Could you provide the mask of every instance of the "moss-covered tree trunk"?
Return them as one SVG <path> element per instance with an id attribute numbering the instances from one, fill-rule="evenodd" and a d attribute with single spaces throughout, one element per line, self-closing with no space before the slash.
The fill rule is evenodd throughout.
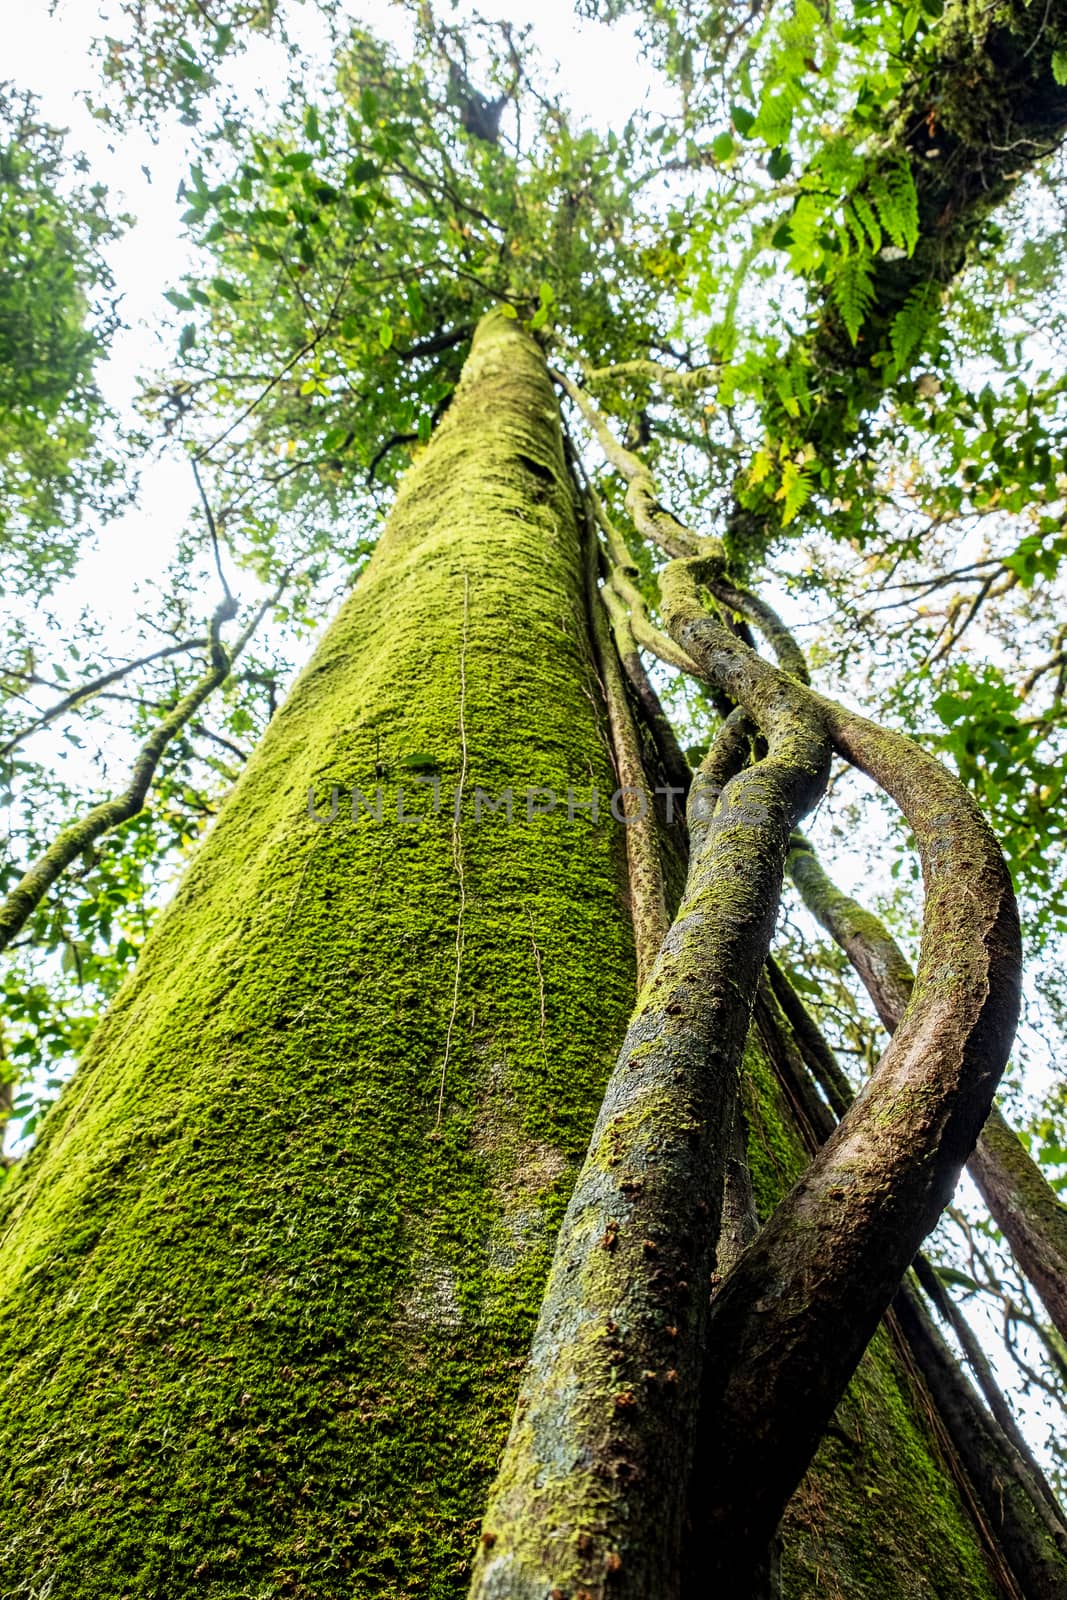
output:
<path id="1" fill-rule="evenodd" d="M 0 1280 L 0 1593 L 5 1599 L 461 1597 L 488 1483 L 502 1447 L 557 1228 L 633 998 L 633 955 L 622 828 L 608 809 L 615 779 L 589 637 L 580 540 L 552 391 L 538 346 L 503 317 L 481 324 L 455 404 L 406 482 L 370 566 L 281 710 L 29 1159 L 5 1190 Z M 785 1594 L 989 1598 L 999 1591 L 961 1486 L 930 1429 L 928 1398 L 888 1335 L 881 1335 L 786 1522 Z M 805 1159 L 780 1067 L 791 1046 L 788 1024 L 768 1011 L 752 1034 L 746 1093 L 757 1194 L 765 1211 Z"/>

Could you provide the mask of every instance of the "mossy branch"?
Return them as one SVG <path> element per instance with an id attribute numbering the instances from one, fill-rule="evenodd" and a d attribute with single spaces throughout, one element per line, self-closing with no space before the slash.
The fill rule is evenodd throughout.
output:
<path id="1" fill-rule="evenodd" d="M 183 640 L 134 659 L 84 682 L 71 691 L 26 724 L 8 739 L 0 748 L 0 758 L 8 756 L 16 747 L 70 710 L 101 693 L 112 684 L 145 666 L 166 658 L 204 648 L 208 642 L 203 636 Z"/>
<path id="2" fill-rule="evenodd" d="M 863 318 L 862 338 L 853 342 L 838 306 L 825 293 L 808 330 L 786 351 L 781 362 L 786 371 L 802 364 L 816 375 L 820 403 L 803 423 L 803 443 L 811 445 L 824 472 L 854 434 L 857 417 L 877 407 L 891 378 L 895 381 L 922 356 L 921 339 L 907 356 L 893 346 L 893 323 L 909 301 L 926 293 L 934 304 L 961 271 L 983 222 L 1028 172 L 1056 148 L 1067 129 L 1067 85 L 1057 82 L 1052 61 L 1067 45 L 1067 12 L 1061 0 L 1042 5 L 1016 0 L 989 6 L 958 0 L 949 7 L 917 71 L 882 118 L 889 134 L 872 162 L 868 181 L 875 184 L 906 168 L 915 191 L 918 237 L 912 252 L 897 259 L 873 250 L 868 260 L 871 297 Z M 727 542 L 732 558 L 753 567 L 783 530 L 783 501 L 770 498 L 747 504 L 743 476 L 727 521 Z M 776 412 L 768 418 L 770 432 L 791 437 L 790 417 Z"/>
<path id="3" fill-rule="evenodd" d="M 624 670 L 642 709 L 646 721 L 655 741 L 665 775 L 683 798 L 688 792 L 692 777 L 691 769 L 678 743 L 676 735 L 644 668 L 632 624 L 632 617 L 611 587 L 605 585 L 599 589 L 599 597 L 607 613 L 616 647 Z"/>
<path id="4" fill-rule="evenodd" d="M 583 376 L 586 382 L 623 381 L 628 378 L 654 383 L 681 393 L 700 393 L 717 384 L 721 375 L 721 366 L 710 364 L 688 370 L 680 370 L 652 360 L 634 359 L 605 367 L 597 368 L 583 364 Z"/>
<path id="5" fill-rule="evenodd" d="M 593 401 L 564 374 L 554 375 L 581 410 L 610 463 L 627 481 L 626 505 L 638 532 L 667 554 L 676 558 L 701 557 L 701 583 L 722 607 L 754 624 L 774 651 L 781 667 L 804 683 L 810 682 L 804 654 L 788 627 L 769 603 L 726 577 L 723 544 L 716 538 L 699 536 L 659 502 L 652 471 L 638 454 L 621 446 Z M 649 619 L 643 596 L 629 577 L 632 565 L 626 544 L 606 513 L 598 497 L 594 497 L 594 508 L 606 535 L 613 562 L 612 585 L 630 607 L 637 641 L 670 664 L 699 678 L 706 676 L 700 664 L 656 629 Z"/>
<path id="6" fill-rule="evenodd" d="M 716 578 L 708 584 L 709 589 L 719 603 L 733 610 L 755 626 L 758 632 L 771 647 L 782 670 L 806 684 L 810 683 L 810 675 L 804 653 L 791 631 L 772 606 L 753 592 L 724 578 Z"/>
<path id="7" fill-rule="evenodd" d="M 621 445 L 588 395 L 564 373 L 554 370 L 552 375 L 578 408 L 594 433 L 610 464 L 620 473 L 627 483 L 626 507 L 638 532 L 672 557 L 687 557 L 704 552 L 710 541 L 696 539 L 691 531 L 658 502 L 653 475 L 640 456 Z"/>
<path id="8" fill-rule="evenodd" d="M 1067 1340 L 1067 1211 L 1001 1112 L 994 1105 L 967 1167 L 1025 1276 L 1033 1283 L 1056 1329 Z M 807 907 L 846 954 L 866 988 L 887 1031 L 892 1033 L 904 1017 L 915 983 L 909 962 L 878 917 L 837 889 L 823 869 L 809 843 L 798 835 L 789 854 L 789 872 Z"/>
<path id="9" fill-rule="evenodd" d="M 994 1108 L 967 1167 L 1027 1278 L 1032 1282 L 1052 1322 L 1063 1339 L 1067 1342 L 1067 1211 L 1007 1120 Z"/>
<path id="10" fill-rule="evenodd" d="M 601 592 L 615 626 L 622 613 L 614 602 L 615 595 L 629 610 L 629 625 L 637 645 L 676 669 L 698 678 L 702 676 L 699 667 L 660 629 L 652 622 L 644 596 L 633 579 L 638 574 L 625 541 L 592 485 L 588 483 L 586 491 L 596 519 L 606 538 L 609 561 L 609 580 L 614 596 L 606 589 Z"/>
<path id="11" fill-rule="evenodd" d="M 229 594 L 216 609 L 209 624 L 208 639 L 209 663 L 202 675 L 153 730 L 140 749 L 124 790 L 93 808 L 63 828 L 45 852 L 30 867 L 0 905 L 0 951 L 9 945 L 56 881 L 77 858 L 99 838 L 140 812 L 160 761 L 169 744 L 187 726 L 201 706 L 225 680 L 237 658 L 273 600 L 265 602 L 239 636 L 231 652 L 227 652 L 221 638 L 222 625 L 236 614 L 238 604 Z"/>

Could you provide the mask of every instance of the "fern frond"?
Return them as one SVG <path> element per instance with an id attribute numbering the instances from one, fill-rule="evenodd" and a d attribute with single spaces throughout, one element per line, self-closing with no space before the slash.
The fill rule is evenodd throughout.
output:
<path id="1" fill-rule="evenodd" d="M 871 174 L 867 184 L 881 224 L 894 246 L 912 255 L 918 239 L 918 208 L 917 195 L 910 167 L 903 161 L 886 170 Z"/>
<path id="2" fill-rule="evenodd" d="M 860 327 L 874 299 L 874 292 L 871 280 L 872 260 L 871 256 L 851 256 L 843 262 L 832 282 L 832 292 L 853 346 L 857 341 Z"/>
<path id="3" fill-rule="evenodd" d="M 866 233 L 861 221 L 852 208 L 847 206 L 844 215 L 845 226 L 838 228 L 838 236 L 841 242 L 841 254 L 846 257 L 855 254 L 861 256 L 870 255 Z"/>
<path id="4" fill-rule="evenodd" d="M 813 479 L 811 467 L 800 466 L 789 459 L 783 463 L 780 487 L 774 498 L 782 504 L 782 526 L 788 525 L 795 517 L 811 496 L 813 489 Z"/>
<path id="5" fill-rule="evenodd" d="M 931 284 L 925 283 L 915 287 L 908 296 L 902 308 L 896 313 L 890 328 L 889 338 L 894 361 L 898 369 L 903 369 L 919 351 L 928 335 L 937 310 L 937 291 Z"/>
<path id="6" fill-rule="evenodd" d="M 788 219 L 792 236 L 791 256 L 794 267 L 802 272 L 818 264 L 822 254 L 818 244 L 818 236 L 824 220 L 824 209 L 819 200 L 809 195 L 801 195 Z"/>
<path id="7" fill-rule="evenodd" d="M 867 198 L 862 194 L 857 193 L 852 195 L 850 205 L 856 216 L 862 223 L 870 241 L 871 248 L 874 252 L 880 249 L 883 235 L 873 208 Z"/>

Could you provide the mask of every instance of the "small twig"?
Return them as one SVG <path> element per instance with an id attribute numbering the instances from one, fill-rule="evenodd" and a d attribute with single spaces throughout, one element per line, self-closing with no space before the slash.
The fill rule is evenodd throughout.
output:
<path id="1" fill-rule="evenodd" d="M 220 549 L 218 531 L 215 518 L 200 475 L 197 459 L 194 455 L 190 460 L 199 495 L 209 528 L 217 574 L 227 602 L 233 603 L 233 597 L 223 570 Z"/>

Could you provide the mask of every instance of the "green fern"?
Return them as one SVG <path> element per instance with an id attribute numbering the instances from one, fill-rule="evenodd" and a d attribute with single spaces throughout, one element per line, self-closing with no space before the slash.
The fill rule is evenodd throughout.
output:
<path id="1" fill-rule="evenodd" d="M 810 392 L 807 380 L 807 369 L 801 364 L 794 362 L 790 365 L 779 369 L 771 376 L 771 384 L 783 408 L 789 416 L 795 420 L 810 410 Z"/>
<path id="2" fill-rule="evenodd" d="M 851 256 L 842 263 L 832 282 L 832 293 L 846 327 L 852 344 L 856 344 L 860 328 L 874 299 L 874 292 L 871 280 L 872 260 L 870 256 Z"/>
<path id="3" fill-rule="evenodd" d="M 803 194 L 798 200 L 789 218 L 791 237 L 790 251 L 792 263 L 795 269 L 802 272 L 818 264 L 822 254 L 818 242 L 818 237 L 824 222 L 824 208 L 816 197 Z"/>
<path id="4" fill-rule="evenodd" d="M 917 286 L 910 292 L 902 308 L 896 313 L 890 328 L 889 338 L 895 366 L 902 370 L 918 352 L 928 336 L 937 308 L 937 293 L 932 285 L 924 283 Z"/>
<path id="5" fill-rule="evenodd" d="M 913 178 L 907 162 L 900 162 L 887 170 L 871 174 L 868 185 L 881 224 L 894 246 L 912 254 L 918 239 L 918 201 Z"/>
<path id="6" fill-rule="evenodd" d="M 876 251 L 880 249 L 883 235 L 874 210 L 868 199 L 862 194 L 857 193 L 852 196 L 850 202 L 850 209 L 862 224 L 870 241 L 871 250 Z"/>
<path id="7" fill-rule="evenodd" d="M 780 487 L 775 497 L 782 505 L 781 525 L 786 526 L 792 521 L 811 496 L 813 489 L 813 479 L 811 467 L 801 466 L 787 459 L 783 464 Z"/>

